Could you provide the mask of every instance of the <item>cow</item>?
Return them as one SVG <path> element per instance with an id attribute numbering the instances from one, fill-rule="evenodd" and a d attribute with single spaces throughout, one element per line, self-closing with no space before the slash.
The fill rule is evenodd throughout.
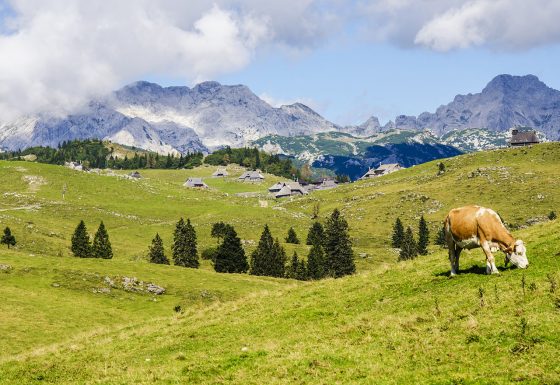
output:
<path id="1" fill-rule="evenodd" d="M 459 257 L 462 250 L 481 247 L 486 255 L 486 274 L 499 274 L 491 248 L 497 248 L 505 253 L 505 266 L 510 262 L 518 268 L 528 268 L 528 261 L 526 255 L 526 249 L 522 240 L 516 240 L 504 226 L 500 217 L 496 212 L 488 208 L 473 205 L 459 208 L 452 209 L 447 216 L 444 223 L 445 238 L 449 249 L 449 258 L 451 266 L 451 277 L 459 272 Z"/>

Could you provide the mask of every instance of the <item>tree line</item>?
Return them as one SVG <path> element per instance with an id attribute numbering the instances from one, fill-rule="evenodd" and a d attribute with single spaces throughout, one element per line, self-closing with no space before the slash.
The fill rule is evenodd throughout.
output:
<path id="1" fill-rule="evenodd" d="M 202 153 L 198 152 L 178 156 L 173 154 L 163 155 L 153 152 L 136 152 L 130 158 L 126 155 L 122 157 L 115 156 L 113 147 L 107 148 L 106 144 L 102 141 L 94 139 L 64 141 L 56 148 L 45 146 L 36 146 L 22 150 L 0 153 L 0 159 L 5 160 L 21 160 L 24 156 L 33 155 L 37 157 L 36 161 L 42 163 L 62 165 L 66 162 L 77 162 L 88 168 L 98 168 L 102 169 L 106 168 L 121 169 L 174 169 L 193 168 L 201 165 L 204 157 Z"/>

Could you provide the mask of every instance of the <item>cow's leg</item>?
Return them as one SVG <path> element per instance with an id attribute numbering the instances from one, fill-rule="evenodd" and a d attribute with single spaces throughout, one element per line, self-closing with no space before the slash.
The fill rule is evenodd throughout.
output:
<path id="1" fill-rule="evenodd" d="M 459 272 L 459 258 L 462 251 L 462 248 L 456 246 L 455 253 L 455 270 L 458 275 Z"/>
<path id="2" fill-rule="evenodd" d="M 455 245 L 453 242 L 449 242 L 448 244 L 449 258 L 451 269 L 450 274 L 451 278 L 457 274 L 456 266 L 456 262 Z"/>
<path id="3" fill-rule="evenodd" d="M 495 264 L 494 256 L 491 252 L 489 242 L 485 241 L 483 242 L 482 243 L 482 248 L 486 256 L 486 262 L 487 266 L 486 271 L 487 274 L 499 274 L 499 272 Z"/>

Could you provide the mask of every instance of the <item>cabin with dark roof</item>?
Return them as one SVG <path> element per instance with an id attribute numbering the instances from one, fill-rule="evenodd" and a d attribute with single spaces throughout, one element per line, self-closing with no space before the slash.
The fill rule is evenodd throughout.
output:
<path id="1" fill-rule="evenodd" d="M 266 178 L 262 175 L 260 170 L 255 170 L 257 171 L 247 171 L 242 174 L 238 179 L 244 182 L 260 182 L 264 180 Z"/>
<path id="2" fill-rule="evenodd" d="M 396 163 L 392 164 L 382 164 L 378 167 L 375 169 L 371 169 L 360 179 L 367 179 L 381 176 L 385 175 L 401 170 L 402 168 L 399 163 Z"/>
<path id="3" fill-rule="evenodd" d="M 188 179 L 184 184 L 183 186 L 191 188 L 208 188 L 208 187 L 203 181 L 201 178 L 188 178 Z"/>
<path id="4" fill-rule="evenodd" d="M 535 130 L 531 130 L 513 129 L 512 132 L 512 136 L 510 140 L 510 146 L 514 147 L 517 146 L 526 146 L 540 143 Z"/>
<path id="5" fill-rule="evenodd" d="M 287 182 L 279 182 L 275 184 L 269 188 L 269 192 L 274 195 L 275 198 L 279 198 L 297 195 L 307 195 L 308 193 L 307 189 L 298 182 L 291 182 L 285 181 Z"/>

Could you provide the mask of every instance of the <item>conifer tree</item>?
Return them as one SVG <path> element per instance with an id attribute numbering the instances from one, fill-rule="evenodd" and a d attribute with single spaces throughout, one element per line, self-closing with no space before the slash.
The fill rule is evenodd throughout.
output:
<path id="1" fill-rule="evenodd" d="M 284 249 L 277 238 L 274 242 L 270 259 L 270 263 L 268 273 L 266 275 L 279 278 L 284 277 L 285 271 L 285 266 L 287 257 Z"/>
<path id="2" fill-rule="evenodd" d="M 290 227 L 290 228 L 288 231 L 288 233 L 286 239 L 285 238 L 286 243 L 295 244 L 299 244 L 300 242 L 294 229 L 292 228 L 294 227 Z"/>
<path id="3" fill-rule="evenodd" d="M 320 244 L 313 244 L 310 250 L 307 260 L 307 270 L 309 279 L 318 280 L 324 278 L 325 274 L 325 260 L 323 248 Z"/>
<path id="4" fill-rule="evenodd" d="M 199 267 L 196 233 L 189 219 L 185 223 L 182 217 L 176 224 L 176 227 L 174 233 L 174 242 L 172 247 L 174 264 L 178 266 L 197 268 Z"/>
<path id="5" fill-rule="evenodd" d="M 306 265 L 305 260 L 301 259 L 298 264 L 298 266 L 296 272 L 296 279 L 301 280 L 308 280 L 308 270 Z"/>
<path id="6" fill-rule="evenodd" d="M 348 231 L 348 225 L 346 221 L 336 208 L 327 220 L 325 228 L 325 242 L 324 247 L 326 264 L 325 265 L 327 274 L 336 278 L 355 273 L 355 266 L 351 241 Z"/>
<path id="7" fill-rule="evenodd" d="M 16 241 L 15 237 L 12 235 L 11 230 L 8 226 L 4 229 L 4 233 L 0 241 L 1 244 L 6 244 L 9 250 L 10 246 L 15 246 L 17 242 Z"/>
<path id="8" fill-rule="evenodd" d="M 402 244 L 404 236 L 404 228 L 400 218 L 397 218 L 393 227 L 392 240 L 392 247 L 396 248 L 400 248 Z"/>
<path id="9" fill-rule="evenodd" d="M 91 256 L 94 258 L 112 259 L 113 255 L 111 244 L 109 240 L 109 237 L 103 222 L 101 222 L 97 231 L 94 237 L 93 243 L 91 249 Z"/>
<path id="10" fill-rule="evenodd" d="M 215 259 L 214 266 L 215 272 L 230 273 L 245 273 L 249 268 L 244 250 L 241 245 L 241 241 L 237 234 L 232 226 L 228 225 L 225 232 L 223 241 L 217 249 Z"/>
<path id="11" fill-rule="evenodd" d="M 168 259 L 165 255 L 163 244 L 163 242 L 158 233 L 154 238 L 150 247 L 149 246 L 148 258 L 150 263 L 160 264 L 164 264 L 168 265 L 170 264 Z"/>
<path id="12" fill-rule="evenodd" d="M 294 251 L 291 261 L 287 268 L 286 273 L 286 277 L 289 278 L 296 279 L 298 270 L 299 262 L 297 252 Z"/>
<path id="13" fill-rule="evenodd" d="M 408 227 L 404 235 L 399 256 L 399 260 L 405 260 L 414 259 L 417 255 L 418 251 L 417 250 L 417 245 L 415 241 L 412 229 Z"/>
<path id="14" fill-rule="evenodd" d="M 447 242 L 445 236 L 445 231 L 443 225 L 438 231 L 435 241 L 435 244 L 438 245 L 445 247 L 447 246 Z"/>
<path id="15" fill-rule="evenodd" d="M 86 226 L 82 219 L 76 228 L 71 240 L 71 250 L 75 257 L 86 258 L 91 257 L 91 248 L 90 241 Z"/>
<path id="16" fill-rule="evenodd" d="M 307 238 L 306 243 L 308 245 L 316 245 L 314 244 L 322 245 L 324 242 L 324 230 L 322 225 L 318 222 L 314 222 L 312 226 L 310 227 Z"/>
<path id="17" fill-rule="evenodd" d="M 274 241 L 269 228 L 268 225 L 265 225 L 258 244 L 256 248 L 251 255 L 250 270 L 251 275 L 263 276 L 268 275 L 270 269 L 271 261 L 271 257 L 273 250 Z"/>
<path id="18" fill-rule="evenodd" d="M 418 241 L 417 248 L 418 250 L 418 254 L 423 255 L 427 255 L 428 251 L 427 247 L 429 243 L 429 230 L 426 222 L 423 216 L 421 216 L 419 223 Z"/>

